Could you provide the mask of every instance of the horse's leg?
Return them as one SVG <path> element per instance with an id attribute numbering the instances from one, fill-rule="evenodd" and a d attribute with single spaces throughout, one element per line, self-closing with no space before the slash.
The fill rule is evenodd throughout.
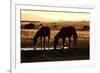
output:
<path id="1" fill-rule="evenodd" d="M 65 44 L 65 38 L 62 38 L 63 44 L 62 50 L 63 48 L 64 50 Z"/>
<path id="2" fill-rule="evenodd" d="M 45 51 L 45 36 L 43 40 L 43 46 Z"/>
<path id="3" fill-rule="evenodd" d="M 40 44 L 41 48 L 42 51 L 42 37 L 40 37 L 40 42 L 41 40 Z"/>
<path id="4" fill-rule="evenodd" d="M 77 44 L 77 38 L 74 38 L 73 43 L 73 48 L 76 48 Z"/>
<path id="5" fill-rule="evenodd" d="M 33 49 L 34 51 L 36 48 L 36 46 L 34 46 Z"/>
<path id="6" fill-rule="evenodd" d="M 56 39 L 54 39 L 54 48 L 56 51 L 56 47 L 58 43 L 58 40 Z"/>
<path id="7" fill-rule="evenodd" d="M 69 39 L 69 47 L 70 49 L 71 40 L 70 36 Z"/>
<path id="8" fill-rule="evenodd" d="M 49 50 L 49 48 L 50 40 L 48 36 L 48 41 L 47 46 Z"/>
<path id="9" fill-rule="evenodd" d="M 56 35 L 56 37 L 54 37 L 54 49 L 56 50 L 58 43 L 59 39 Z"/>

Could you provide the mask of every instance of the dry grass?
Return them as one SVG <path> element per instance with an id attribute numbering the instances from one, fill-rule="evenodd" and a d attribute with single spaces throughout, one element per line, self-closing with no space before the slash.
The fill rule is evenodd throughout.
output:
<path id="1" fill-rule="evenodd" d="M 24 29 L 20 32 L 22 32 L 21 35 L 21 47 L 24 48 L 29 48 L 33 47 L 32 40 L 37 30 L 28 30 Z M 77 31 L 78 37 L 78 43 L 77 47 L 80 48 L 89 48 L 89 31 Z M 58 30 L 51 30 L 51 37 L 50 42 L 50 46 L 53 47 L 54 36 L 58 33 Z M 62 41 L 60 38 L 58 46 L 61 46 L 62 42 Z M 68 46 L 68 39 L 66 39 L 66 46 Z M 40 42 L 38 42 L 38 48 L 40 46 Z M 71 45 L 72 45 L 72 44 L 71 43 Z"/>

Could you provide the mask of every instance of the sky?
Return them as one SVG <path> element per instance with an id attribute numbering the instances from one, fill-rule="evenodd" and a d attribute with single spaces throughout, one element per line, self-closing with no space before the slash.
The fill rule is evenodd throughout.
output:
<path id="1" fill-rule="evenodd" d="M 89 21 L 90 19 L 90 14 L 88 13 L 83 13 L 69 12 L 60 12 L 46 11 L 36 11 L 32 10 L 34 11 L 30 10 L 21 10 L 21 21 L 38 21 L 47 22 L 51 22 L 64 21 Z"/>

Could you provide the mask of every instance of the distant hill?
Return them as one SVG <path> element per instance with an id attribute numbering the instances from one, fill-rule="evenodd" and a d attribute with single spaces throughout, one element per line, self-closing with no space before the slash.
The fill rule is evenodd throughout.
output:
<path id="1" fill-rule="evenodd" d="M 90 24 L 89 26 L 90 22 L 91 21 L 65 21 L 51 22 L 47 22 L 33 21 L 21 21 L 21 25 L 22 29 L 24 26 L 29 24 L 32 23 L 36 26 L 35 27 L 34 29 L 38 29 L 40 26 L 40 24 L 43 24 L 48 26 L 52 29 L 60 29 L 65 26 L 73 26 L 78 30 L 82 30 L 84 26 L 88 26 L 89 28 Z"/>

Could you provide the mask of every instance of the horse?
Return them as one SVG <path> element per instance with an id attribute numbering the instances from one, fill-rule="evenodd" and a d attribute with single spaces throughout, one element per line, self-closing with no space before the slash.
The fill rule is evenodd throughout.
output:
<path id="1" fill-rule="evenodd" d="M 48 26 L 43 26 L 39 28 L 39 30 L 36 33 L 33 39 L 33 46 L 34 46 L 34 50 L 36 47 L 38 39 L 40 38 L 41 41 L 41 49 L 42 49 L 42 44 L 43 44 L 43 46 L 45 50 L 45 41 L 47 40 L 45 38 L 48 37 L 48 48 L 49 48 L 49 40 L 50 40 L 50 28 Z M 42 40 L 43 40 L 43 43 L 42 43 Z M 43 39 L 42 39 L 43 38 Z"/>
<path id="2" fill-rule="evenodd" d="M 64 44 L 67 37 L 69 38 L 69 46 L 68 47 L 70 48 L 71 41 L 71 37 L 73 37 L 73 45 L 75 49 L 77 42 L 77 37 L 78 39 L 76 30 L 73 26 L 70 26 L 66 27 L 62 27 L 60 31 L 58 32 L 54 38 L 54 48 L 55 50 L 58 43 L 58 41 L 61 37 L 63 43 L 62 47 L 63 46 L 62 48 L 63 50 L 65 45 Z"/>

